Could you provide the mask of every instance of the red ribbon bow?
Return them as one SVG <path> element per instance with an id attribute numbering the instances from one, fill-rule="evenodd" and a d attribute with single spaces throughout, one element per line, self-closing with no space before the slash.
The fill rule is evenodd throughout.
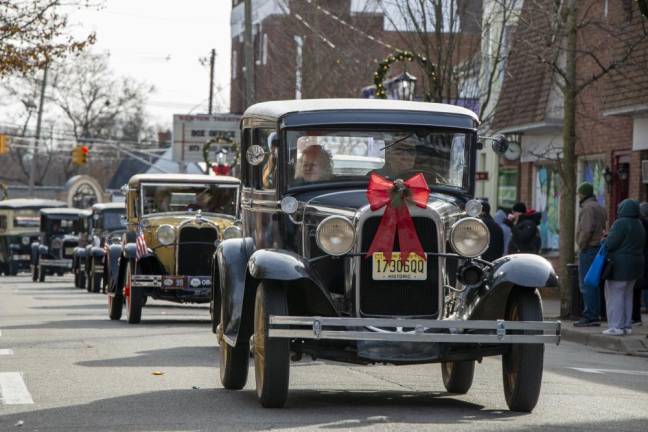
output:
<path id="1" fill-rule="evenodd" d="M 398 236 L 401 253 L 400 257 L 401 261 L 406 261 L 412 252 L 425 259 L 425 254 L 415 229 L 414 223 L 407 206 L 407 202 L 411 202 L 422 209 L 426 207 L 430 191 L 423 174 L 419 173 L 405 181 L 398 179 L 393 182 L 375 173 L 372 172 L 367 192 L 367 197 L 370 204 L 371 210 L 375 211 L 385 206 L 385 210 L 374 238 L 367 253 L 367 258 L 376 252 L 383 252 L 387 260 L 391 262 L 396 231 Z"/>

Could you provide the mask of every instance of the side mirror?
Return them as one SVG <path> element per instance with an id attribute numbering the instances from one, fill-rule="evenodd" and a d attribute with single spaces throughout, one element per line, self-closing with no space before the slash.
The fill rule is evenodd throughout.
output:
<path id="1" fill-rule="evenodd" d="M 499 155 L 503 155 L 507 150 L 509 146 L 509 144 L 505 136 L 503 135 L 497 135 L 489 139 L 493 140 L 492 141 L 492 148 L 495 153 Z"/>

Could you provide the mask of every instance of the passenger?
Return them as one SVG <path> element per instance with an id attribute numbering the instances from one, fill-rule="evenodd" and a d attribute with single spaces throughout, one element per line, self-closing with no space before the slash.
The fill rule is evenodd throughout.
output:
<path id="1" fill-rule="evenodd" d="M 295 177 L 303 179 L 304 182 L 313 182 L 327 180 L 332 177 L 332 159 L 330 154 L 321 145 L 312 145 L 305 148 L 303 151 L 296 169 Z"/>

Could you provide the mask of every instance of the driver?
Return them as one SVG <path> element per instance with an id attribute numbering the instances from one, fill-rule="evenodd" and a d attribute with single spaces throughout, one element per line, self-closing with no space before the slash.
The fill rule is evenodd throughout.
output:
<path id="1" fill-rule="evenodd" d="M 400 175 L 410 172 L 414 169 L 416 158 L 416 144 L 408 139 L 406 140 L 385 148 L 385 165 L 381 171 L 391 177 L 396 178 Z"/>
<path id="2" fill-rule="evenodd" d="M 321 146 L 316 144 L 306 147 L 303 151 L 296 169 L 295 178 L 302 178 L 304 182 L 312 182 L 326 180 L 330 179 L 332 176 L 332 159 L 330 153 Z"/>

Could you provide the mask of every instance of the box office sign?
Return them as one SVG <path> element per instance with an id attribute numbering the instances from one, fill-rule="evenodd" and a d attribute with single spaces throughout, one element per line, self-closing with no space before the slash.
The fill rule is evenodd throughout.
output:
<path id="1" fill-rule="evenodd" d="M 203 162 L 203 146 L 211 140 L 210 153 L 210 159 L 215 161 L 219 152 L 224 149 L 230 149 L 234 143 L 238 146 L 240 140 L 239 125 L 240 117 L 232 114 L 195 115 L 175 114 L 173 118 L 173 157 L 175 161 L 196 162 Z"/>

